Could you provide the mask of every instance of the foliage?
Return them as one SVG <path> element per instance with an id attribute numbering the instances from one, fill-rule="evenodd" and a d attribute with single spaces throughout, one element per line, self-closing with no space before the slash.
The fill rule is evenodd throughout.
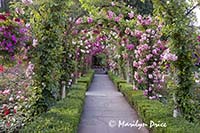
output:
<path id="1" fill-rule="evenodd" d="M 145 90 L 149 98 L 153 99 L 157 98 L 157 91 L 164 87 L 163 86 L 164 79 L 161 70 L 162 63 L 165 61 L 176 61 L 176 56 L 170 53 L 165 42 L 160 41 L 162 35 L 161 31 L 162 25 L 155 19 L 150 16 L 142 16 L 138 14 L 132 9 L 125 6 L 124 3 L 116 2 L 109 3 L 105 3 L 99 11 L 99 17 L 94 17 L 94 21 L 96 21 L 99 23 L 98 27 L 90 27 L 90 29 L 85 30 L 84 33 L 88 33 L 90 36 L 90 38 L 85 37 L 84 41 L 87 47 L 88 42 L 92 42 L 94 39 L 94 43 L 90 43 L 88 44 L 92 46 L 89 49 L 89 54 L 91 53 L 90 50 L 92 50 L 92 56 L 95 49 L 105 53 L 109 59 L 108 63 L 111 69 L 122 76 L 124 80 L 125 78 L 129 82 L 136 82 L 135 89 L 144 87 Z M 98 35 L 93 35 L 91 40 L 91 29 Z M 131 81 L 128 80 L 131 74 L 133 75 Z M 102 36 L 99 35 L 105 36 L 105 39 L 98 39 Z M 105 44 L 98 40 L 105 40 L 106 44 Z M 93 10 L 86 8 L 88 5 L 83 7 L 90 11 Z M 100 47 L 96 47 L 97 44 Z M 101 47 L 106 47 L 107 51 L 106 49 Z M 127 73 L 125 68 L 127 67 Z M 91 12 L 96 12 L 94 10 Z M 85 44 L 80 44 L 83 46 Z M 109 27 L 109 30 L 106 28 Z M 111 52 L 108 51 L 115 51 Z M 79 23 L 85 23 L 81 22 Z"/>
<path id="2" fill-rule="evenodd" d="M 165 88 L 174 94 L 175 111 L 180 110 L 187 119 L 193 121 L 197 118 L 198 106 L 199 102 L 197 96 L 193 94 L 199 90 L 194 85 L 194 80 L 198 81 L 198 77 L 194 78 L 194 72 L 198 69 L 192 65 L 198 61 L 193 62 L 192 52 L 198 53 L 197 47 L 195 47 L 197 34 L 188 38 L 193 31 L 193 28 L 188 28 L 194 18 L 192 12 L 194 2 L 188 3 L 184 0 L 176 1 L 172 0 L 166 1 L 153 0 L 155 9 L 155 17 L 140 14 L 151 14 L 152 8 L 152 4 L 151 0 L 125 1 L 130 4 L 136 5 L 136 9 L 131 7 L 121 1 L 81 0 L 70 0 L 66 1 L 60 0 L 23 0 L 11 2 L 11 11 L 12 17 L 5 14 L 0 16 L 0 24 L 2 32 L 1 39 L 7 42 L 5 44 L 1 42 L 0 55 L 1 59 L 16 55 L 17 59 L 25 59 L 30 62 L 26 64 L 27 68 L 24 74 L 28 80 L 32 83 L 27 87 L 31 89 L 30 98 L 27 103 L 23 104 L 22 112 L 25 113 L 28 120 L 32 115 L 34 116 L 48 110 L 60 97 L 62 84 L 66 83 L 67 88 L 75 89 L 69 91 L 67 99 L 72 105 L 75 101 L 74 98 L 78 99 L 78 107 L 75 103 L 73 110 L 78 111 L 78 114 L 74 114 L 69 110 L 60 109 L 61 104 L 72 107 L 61 101 L 58 108 L 54 108 L 47 113 L 38 118 L 31 128 L 37 128 L 42 131 L 43 126 L 48 125 L 47 131 L 54 131 L 59 127 L 61 131 L 74 132 L 77 128 L 69 126 L 70 122 L 55 113 L 56 112 L 66 115 L 70 115 L 70 119 L 77 124 L 79 118 L 74 120 L 74 116 L 80 117 L 80 106 L 84 97 L 85 88 L 90 85 L 92 74 L 85 74 L 92 64 L 92 57 L 101 55 L 111 71 L 122 78 L 117 77 L 112 77 L 114 83 L 125 95 L 129 101 L 135 105 L 145 120 L 157 119 L 161 116 L 170 115 L 170 110 L 164 110 L 165 106 L 157 101 L 150 101 L 143 97 L 137 95 L 135 99 L 133 92 L 136 94 L 141 94 L 140 90 L 137 92 L 132 90 L 145 89 L 143 94 L 148 96 L 149 99 L 158 99 L 161 88 Z M 53 122 L 51 114 L 67 123 L 67 128 L 58 126 L 60 123 L 49 123 L 49 118 Z M 143 2 L 142 7 L 148 5 L 149 11 L 140 10 L 137 4 Z M 38 125 L 43 117 L 47 117 L 43 125 Z M 82 75 L 84 76 L 76 80 L 78 84 L 72 85 L 75 80 Z M 4 71 L 4 66 L 0 66 L 0 73 Z M 7 93 L 4 89 L 11 84 L 9 84 L 4 87 L 2 93 Z M 3 94 L 3 99 L 8 99 L 10 95 L 5 97 Z M 169 79 L 165 79 L 165 74 L 168 74 Z M 28 103 L 28 108 L 27 115 L 25 110 Z M 133 86 L 124 82 L 133 83 Z M 169 118 L 170 123 L 174 118 Z M 20 51 L 24 51 L 22 57 Z M 158 113 L 156 109 L 162 109 Z M 77 87 L 82 89 L 76 91 Z M 7 111 L 5 107 L 3 113 Z M 6 31 L 9 35 L 5 36 Z M 179 5 L 178 8 L 174 5 Z M 26 87 L 22 89 L 26 90 Z"/>
<path id="3" fill-rule="evenodd" d="M 46 113 L 44 113 L 22 129 L 19 131 L 24 132 L 32 131 L 39 132 L 62 132 L 73 133 L 77 132 L 83 106 L 85 97 L 85 93 L 87 89 L 87 88 L 86 84 L 90 84 L 90 81 L 91 83 L 93 77 L 94 71 L 92 71 L 88 73 L 87 76 L 81 78 L 84 79 L 84 78 L 88 81 L 85 83 L 78 83 L 73 85 L 72 87 L 69 91 L 66 98 L 60 101 L 52 108 Z"/>
<path id="4" fill-rule="evenodd" d="M 14 62 L 18 62 L 18 60 L 22 60 L 23 59 L 19 59 L 19 55 L 24 56 L 25 56 L 26 53 L 25 53 L 32 42 L 30 30 L 31 29 L 27 26 L 25 24 L 20 18 L 15 18 L 10 15 L 11 14 L 6 13 L 2 13 L 1 15 L 0 13 L 0 36 L 1 40 L 0 45 L 0 53 L 1 63 L 5 63 L 8 64 Z M 22 54 L 19 54 L 20 53 Z"/>
<path id="5" fill-rule="evenodd" d="M 163 32 L 165 36 L 169 37 L 170 43 L 169 43 L 171 51 L 173 51 L 178 57 L 177 61 L 173 63 L 173 67 L 174 73 L 176 76 L 176 86 L 172 89 L 174 89 L 175 99 L 175 109 L 182 113 L 182 115 L 186 118 L 192 122 L 195 118 L 193 114 L 195 114 L 197 106 L 192 106 L 190 105 L 195 105 L 195 102 L 192 97 L 192 93 L 194 88 L 194 78 L 193 71 L 194 63 L 192 57 L 192 49 L 194 46 L 193 39 L 196 38 L 192 36 L 196 34 L 190 34 L 193 32 L 188 26 L 190 25 L 191 21 L 191 16 L 192 10 L 187 10 L 186 11 L 187 7 L 192 7 L 187 2 L 183 0 L 177 1 L 171 0 L 166 3 L 167 2 L 163 2 L 155 0 L 154 1 L 154 3 L 157 8 L 155 9 L 155 13 L 159 16 L 161 20 L 164 24 Z M 174 5 L 178 5 L 179 6 L 174 6 Z"/>
<path id="6" fill-rule="evenodd" d="M 67 98 L 61 101 L 54 107 L 51 110 L 46 113 L 42 115 L 29 125 L 20 131 L 25 132 L 31 131 L 44 132 L 64 132 L 73 133 L 77 131 L 77 127 L 79 123 L 81 111 L 82 111 L 83 102 L 81 99 L 77 99 L 77 97 L 73 98 Z M 79 92 L 81 92 L 80 90 Z"/>
<path id="7" fill-rule="evenodd" d="M 35 94 L 34 91 L 30 91 L 31 81 L 28 77 L 28 71 L 25 71 L 26 64 L 27 58 L 27 53 L 32 47 L 32 36 L 31 38 L 32 33 L 30 31 L 30 27 L 20 18 L 13 17 L 13 14 L 6 13 L 2 13 L 0 16 L 0 36 L 1 40 L 0 45 L 0 62 L 1 66 L 0 75 L 0 119 L 1 117 L 0 126 L 0 130 L 6 132 L 12 132 L 24 125 L 28 121 L 32 118 L 34 110 L 30 105 L 35 103 L 32 96 Z M 32 68 L 28 69 L 31 70 Z"/>
<path id="8" fill-rule="evenodd" d="M 38 104 L 43 101 L 44 109 L 45 110 L 54 103 L 55 99 L 59 99 L 60 95 L 61 81 L 65 81 L 66 83 L 70 85 L 72 81 L 73 74 L 73 50 L 70 46 L 66 40 L 66 33 L 67 25 L 66 20 L 68 20 L 68 14 L 66 14 L 67 10 L 74 4 L 72 1 L 59 1 L 51 0 L 49 1 L 36 1 L 32 2 L 32 1 L 17 2 L 13 3 L 12 7 L 16 12 L 16 16 L 20 16 L 25 18 L 26 22 L 30 23 L 34 38 L 35 42 L 34 49 L 28 52 L 29 57 L 34 65 L 34 70 L 33 68 L 34 75 L 32 76 L 34 81 L 34 85 L 33 86 L 41 89 L 42 98 L 38 100 Z M 69 56 L 71 53 L 71 57 Z"/>
<path id="9" fill-rule="evenodd" d="M 133 65 L 136 69 L 135 74 L 134 72 L 134 77 L 136 81 L 136 84 L 134 88 L 136 91 L 141 84 L 144 88 L 144 94 L 150 98 L 151 99 L 155 99 L 159 97 L 158 95 L 158 91 L 164 88 L 163 85 L 165 81 L 164 77 L 164 73 L 162 71 L 163 62 L 172 62 L 177 60 L 177 56 L 171 53 L 168 48 L 167 43 L 166 41 L 161 41 L 162 34 L 161 32 L 162 28 L 162 24 L 156 19 L 151 17 L 152 16 L 144 17 L 138 15 L 137 19 L 137 23 L 138 25 L 135 30 L 137 38 L 139 43 L 137 44 L 134 53 L 135 51 L 135 56 L 134 60 Z"/>
<path id="10" fill-rule="evenodd" d="M 25 66 L 21 65 L 18 64 L 18 65 L 14 67 L 4 71 L 0 77 L 0 119 L 1 117 L 0 124 L 0 130 L 6 132 L 13 132 L 24 125 L 26 122 L 31 120 L 34 115 L 34 113 L 33 113 L 35 109 L 31 104 L 35 104 L 35 100 L 33 100 L 35 95 L 34 90 L 34 88 L 31 88 L 31 80 L 27 78 L 24 69 Z"/>
<path id="11" fill-rule="evenodd" d="M 88 72 L 88 74 L 86 74 L 81 77 L 76 81 L 79 83 L 86 83 L 87 85 L 87 87 L 89 87 L 92 80 L 91 76 L 92 77 L 93 77 L 93 73 L 91 72 L 92 71 Z"/>

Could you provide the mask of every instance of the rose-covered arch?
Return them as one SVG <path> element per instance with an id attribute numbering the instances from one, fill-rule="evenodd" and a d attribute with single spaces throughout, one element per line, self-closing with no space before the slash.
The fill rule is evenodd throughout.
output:
<path id="1" fill-rule="evenodd" d="M 135 90 L 140 89 L 144 90 L 144 95 L 148 96 L 151 99 L 156 99 L 160 97 L 159 91 L 163 88 L 165 83 L 163 67 L 165 69 L 165 65 L 169 66 L 169 61 L 174 61 L 178 58 L 173 54 L 171 53 L 167 45 L 167 41 L 161 39 L 162 35 L 161 31 L 162 25 L 157 19 L 150 16 L 142 16 L 136 13 L 132 8 L 121 5 L 113 2 L 109 5 L 102 6 L 101 10 L 97 13 L 97 17 L 90 16 L 86 16 L 77 19 L 76 24 L 76 29 L 74 29 L 74 34 L 75 32 L 78 38 L 74 38 L 75 45 L 77 45 L 77 56 L 84 57 L 82 62 L 87 62 L 87 67 L 92 65 L 92 56 L 97 54 L 102 53 L 106 54 L 108 67 L 113 73 L 121 75 L 125 79 L 129 82 L 133 83 L 133 89 Z"/>
<path id="2" fill-rule="evenodd" d="M 11 7 L 13 8 L 11 14 L 0 14 L 0 33 L 1 37 L 0 50 L 0 63 L 5 62 L 11 64 L 16 61 L 18 64 L 24 64 L 27 68 L 21 77 L 20 81 L 16 81 L 16 86 L 7 85 L 8 80 L 5 78 L 0 83 L 3 87 L 0 91 L 0 96 L 3 100 L 0 109 L 0 115 L 2 116 L 4 125 L 0 127 L 0 129 L 5 128 L 12 132 L 13 127 L 24 125 L 25 121 L 46 110 L 57 100 L 61 99 L 60 94 L 62 87 L 70 88 L 79 75 L 85 74 L 90 69 L 93 62 L 92 57 L 104 54 L 107 66 L 112 73 L 123 78 L 133 85 L 133 91 L 140 89 L 148 99 L 159 99 L 164 89 L 173 94 L 175 118 L 177 113 L 182 110 L 186 117 L 192 121 L 196 115 L 193 115 L 194 109 L 199 102 L 197 95 L 192 93 L 200 92 L 198 88 L 193 89 L 193 80 L 199 83 L 199 76 L 196 70 L 199 66 L 199 36 L 196 47 L 190 43 L 196 43 L 196 36 L 188 37 L 191 32 L 188 27 L 191 18 L 185 15 L 185 9 L 186 3 L 177 1 L 170 1 L 162 2 L 158 0 L 153 1 L 159 8 L 155 10 L 160 17 L 144 16 L 137 13 L 136 10 L 120 2 L 111 2 L 111 0 L 104 2 L 97 0 L 55 0 L 41 1 L 23 0 L 14 3 Z M 7 66 L 0 65 L 0 76 L 7 71 Z M 192 70 L 193 62 L 190 57 L 193 53 L 196 65 L 195 70 Z M 182 6 L 175 7 L 173 6 L 181 3 Z M 194 52 L 189 51 L 191 47 Z M 15 75 L 19 72 L 15 70 Z M 86 5 L 91 2 L 90 6 Z M 190 108 L 191 102 L 193 106 Z M 16 119 L 12 119 L 14 115 Z"/>

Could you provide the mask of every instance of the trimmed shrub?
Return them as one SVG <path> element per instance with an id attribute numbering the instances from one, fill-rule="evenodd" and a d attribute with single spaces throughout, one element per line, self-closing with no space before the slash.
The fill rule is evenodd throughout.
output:
<path id="1" fill-rule="evenodd" d="M 30 123 L 22 129 L 21 128 L 20 132 L 33 132 L 51 133 L 56 132 L 71 133 L 75 133 L 78 131 L 78 127 L 80 120 L 85 98 L 85 93 L 92 80 L 94 72 L 92 71 L 91 71 L 83 77 L 80 77 L 81 81 L 86 81 L 84 82 L 79 82 L 76 84 L 72 85 L 65 99 L 62 100 L 57 102 L 58 103 L 47 112 L 34 119 L 34 121 Z"/>
<path id="2" fill-rule="evenodd" d="M 110 78 L 117 87 L 118 84 L 118 88 L 123 94 L 131 106 L 135 108 L 133 109 L 136 109 L 139 115 L 145 123 L 149 125 L 150 126 L 150 122 L 161 123 L 166 123 L 167 127 L 155 127 L 155 126 L 148 129 L 152 132 L 159 133 L 183 133 L 181 132 L 188 133 L 195 133 L 200 131 L 200 128 L 199 123 L 190 123 L 186 120 L 183 118 L 173 118 L 172 113 L 173 109 L 172 107 L 168 105 L 164 105 L 164 104 L 156 100 L 150 100 L 145 97 L 142 90 L 133 90 L 133 86 L 130 84 L 121 82 L 118 77 L 109 72 L 109 74 L 108 72 Z"/>
<path id="3" fill-rule="evenodd" d="M 86 83 L 87 87 L 87 89 L 90 85 L 90 84 L 92 81 L 94 75 L 94 71 L 90 70 L 92 71 L 90 71 L 86 74 L 82 76 L 84 77 L 80 77 L 77 81 L 77 83 Z"/>
<path id="4" fill-rule="evenodd" d="M 109 77 L 113 82 L 115 86 L 119 89 L 120 82 L 121 83 L 126 83 L 126 81 L 125 80 L 118 77 L 112 74 L 112 72 L 108 72 Z"/>

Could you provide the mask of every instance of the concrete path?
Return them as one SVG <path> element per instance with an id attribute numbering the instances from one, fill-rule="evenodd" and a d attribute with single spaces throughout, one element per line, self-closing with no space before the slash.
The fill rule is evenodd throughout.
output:
<path id="1" fill-rule="evenodd" d="M 121 93 L 117 91 L 110 79 L 109 79 L 107 75 L 101 74 L 95 74 L 94 79 L 90 87 L 88 92 L 86 94 L 86 99 L 84 107 L 84 111 L 83 111 L 78 133 L 148 133 L 148 131 L 145 127 L 145 126 L 138 130 L 138 126 L 142 126 L 143 123 L 140 121 L 136 113 L 127 102 Z"/>

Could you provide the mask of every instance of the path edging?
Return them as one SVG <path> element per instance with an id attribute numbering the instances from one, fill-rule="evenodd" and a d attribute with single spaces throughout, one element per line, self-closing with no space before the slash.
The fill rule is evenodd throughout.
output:
<path id="1" fill-rule="evenodd" d="M 21 128 L 20 132 L 33 132 L 31 131 L 38 132 L 48 133 L 51 132 L 57 132 L 74 133 L 78 131 L 78 126 L 80 122 L 81 114 L 83 110 L 83 107 L 85 99 L 85 94 L 92 80 L 95 71 L 91 71 L 85 75 L 80 80 L 85 82 L 79 82 L 76 84 L 72 85 L 72 86 L 64 99 L 57 102 L 57 104 L 49 110 L 49 111 L 34 119 L 34 121 L 30 123 L 22 129 Z"/>
<path id="2" fill-rule="evenodd" d="M 160 102 L 156 100 L 150 100 L 146 98 L 143 94 L 143 91 L 141 90 L 134 91 L 133 88 L 134 87 L 130 84 L 125 82 L 126 81 L 122 79 L 115 75 L 111 72 L 108 72 L 109 77 L 114 83 L 117 87 L 119 91 L 121 91 L 127 100 L 129 104 L 137 110 L 138 114 L 142 120 L 146 123 L 150 125 L 151 120 L 152 121 L 156 123 L 159 121 L 164 124 L 165 122 L 167 126 L 168 127 L 155 127 L 149 128 L 151 132 L 163 132 L 168 133 L 177 132 L 196 133 L 194 132 L 200 131 L 200 127 L 197 125 L 192 124 L 182 118 L 173 118 L 171 109 Z"/>

